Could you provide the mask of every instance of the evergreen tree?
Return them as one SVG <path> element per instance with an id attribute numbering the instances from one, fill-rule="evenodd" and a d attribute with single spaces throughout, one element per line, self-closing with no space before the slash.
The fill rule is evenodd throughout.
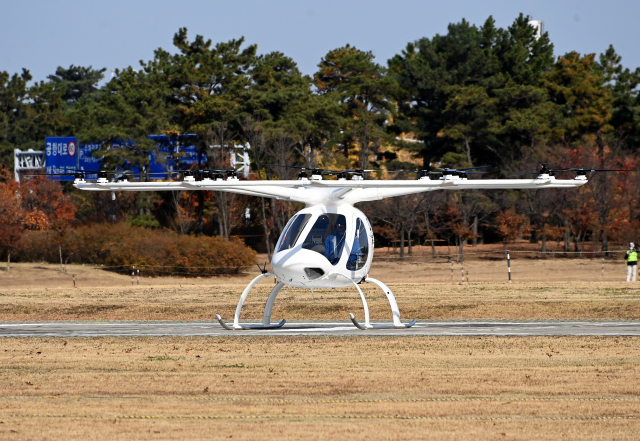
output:
<path id="1" fill-rule="evenodd" d="M 309 100 L 311 96 L 311 79 L 307 76 L 302 76 L 295 62 L 290 58 L 279 52 L 273 52 L 268 54 L 257 56 L 250 72 L 251 85 L 245 101 L 243 110 L 245 114 L 264 121 L 271 121 L 275 122 L 295 116 L 291 114 L 291 109 L 298 104 Z"/>
<path id="2" fill-rule="evenodd" d="M 549 129 L 543 126 L 550 113 L 549 98 L 540 83 L 543 74 L 550 69 L 553 61 L 553 48 L 546 33 L 537 41 L 534 36 L 535 30 L 528 24 L 529 18 L 521 14 L 507 30 L 496 28 L 493 18 L 489 17 L 480 29 L 463 20 L 457 24 L 449 24 L 447 35 L 437 35 L 431 39 L 424 38 L 408 45 L 403 52 L 389 60 L 389 67 L 400 85 L 397 95 L 399 114 L 393 128 L 397 132 L 414 132 L 423 143 L 408 146 L 418 156 L 423 157 L 425 167 L 433 160 L 443 160 L 452 165 L 458 164 L 499 163 L 516 159 L 519 155 L 518 145 L 530 145 Z"/>
<path id="3" fill-rule="evenodd" d="M 57 90 L 51 83 L 39 82 L 29 87 L 32 77 L 28 70 L 24 69 L 22 73 L 10 76 L 7 72 L 0 72 L 0 162 L 8 167 L 13 169 L 13 149 L 18 148 L 22 150 L 42 150 L 45 136 L 57 136 L 68 135 L 70 130 L 67 119 L 66 106 L 62 97 L 64 90 Z"/>
<path id="4" fill-rule="evenodd" d="M 610 45 L 606 52 L 599 57 L 599 64 L 604 75 L 605 87 L 613 97 L 613 106 L 611 122 L 617 136 L 624 139 L 626 148 L 637 148 L 640 142 L 640 95 L 637 90 L 640 83 L 640 68 L 636 68 L 633 72 L 621 65 L 621 58 Z"/>
<path id="5" fill-rule="evenodd" d="M 68 69 L 59 66 L 56 70 L 55 75 L 49 75 L 47 78 L 58 88 L 63 87 L 67 88 L 61 98 L 71 105 L 78 101 L 84 96 L 86 97 L 99 91 L 98 84 L 104 77 L 105 68 L 98 70 L 93 69 L 92 66 L 84 67 L 71 65 Z"/>
<path id="6" fill-rule="evenodd" d="M 319 94 L 340 104 L 341 115 L 344 119 L 344 129 L 340 140 L 346 156 L 357 147 L 359 156 L 358 165 L 364 169 L 368 166 L 370 153 L 375 153 L 386 135 L 385 125 L 394 108 L 390 99 L 396 85 L 393 77 L 388 76 L 386 69 L 373 61 L 373 53 L 361 51 L 354 47 L 347 46 L 330 51 L 321 61 L 313 80 Z"/>
<path id="7" fill-rule="evenodd" d="M 110 170 L 121 168 L 128 169 L 137 168 L 141 173 L 148 170 L 150 162 L 149 153 L 157 153 L 157 146 L 148 135 L 175 131 L 175 127 L 171 123 L 172 116 L 171 109 L 167 104 L 170 93 L 164 74 L 159 75 L 152 64 L 143 65 L 139 72 L 130 67 L 121 71 L 117 70 L 116 75 L 101 91 L 99 99 L 95 101 L 83 100 L 74 109 L 72 119 L 80 141 L 104 142 L 103 148 L 93 153 L 103 157 L 103 169 Z M 124 148 L 111 148 L 116 145 Z M 148 174 L 141 177 L 148 179 Z M 156 154 L 156 160 L 161 158 Z"/>
<path id="8" fill-rule="evenodd" d="M 562 115 L 562 119 L 558 134 L 565 143 L 569 144 L 587 137 L 595 137 L 602 148 L 604 144 L 604 135 L 614 129 L 611 124 L 613 108 L 613 93 L 605 87 L 605 77 L 593 54 L 582 56 L 574 51 L 558 58 L 557 62 L 544 78 L 544 84 L 549 92 L 552 102 L 557 105 Z"/>
<path id="9" fill-rule="evenodd" d="M 219 43 L 212 47 L 212 43 L 198 34 L 192 43 L 187 40 L 187 28 L 182 28 L 174 35 L 174 44 L 179 51 L 170 61 L 172 100 L 177 107 L 177 121 L 184 133 L 194 133 L 198 135 L 200 152 L 204 153 L 206 147 L 215 143 L 224 144 L 232 140 L 231 133 L 238 133 L 240 129 L 239 121 L 242 110 L 241 104 L 246 98 L 251 81 L 249 73 L 255 62 L 256 46 L 252 45 L 243 48 L 244 38 L 223 43 Z"/>

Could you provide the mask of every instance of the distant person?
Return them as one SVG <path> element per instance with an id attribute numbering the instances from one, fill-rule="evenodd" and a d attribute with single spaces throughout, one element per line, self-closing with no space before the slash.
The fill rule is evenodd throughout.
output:
<path id="1" fill-rule="evenodd" d="M 633 242 L 629 242 L 629 250 L 625 254 L 625 259 L 627 263 L 627 273 L 626 282 L 634 281 L 635 283 L 637 275 L 637 269 L 638 253 L 635 247 Z"/>
<path id="2" fill-rule="evenodd" d="M 332 265 L 334 265 L 339 261 L 345 241 L 345 233 L 346 229 L 345 220 L 339 219 L 336 223 L 332 234 L 327 237 L 324 244 L 326 250 L 324 256 L 329 260 Z"/>

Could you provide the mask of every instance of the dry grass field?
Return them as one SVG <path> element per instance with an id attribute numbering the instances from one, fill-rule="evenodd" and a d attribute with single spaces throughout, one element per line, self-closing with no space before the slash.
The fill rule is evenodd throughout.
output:
<path id="1" fill-rule="evenodd" d="M 560 337 L 503 338 L 421 337 L 387 338 L 252 338 L 174 338 L 10 339 L 2 340 L 0 387 L 0 439 L 258 439 L 465 439 L 636 439 L 640 429 L 640 342 L 638 338 Z"/>
<path id="2" fill-rule="evenodd" d="M 396 296 L 403 318 L 420 320 L 485 318 L 504 319 L 640 319 L 640 283 L 624 283 L 625 265 L 621 262 L 607 261 L 603 277 L 601 260 L 547 260 L 517 259 L 512 262 L 513 283 L 508 283 L 505 260 L 473 260 L 462 265 L 454 264 L 453 282 L 451 275 L 451 264 L 446 262 L 387 262 L 382 256 L 372 267 L 371 276 L 387 283 Z M 227 319 L 232 318 L 239 298 L 245 287 L 258 271 L 236 276 L 208 278 L 140 278 L 140 285 L 130 277 L 86 266 L 68 265 L 65 273 L 61 273 L 59 265 L 35 264 L 17 264 L 9 271 L 0 271 L 0 321 L 81 320 L 212 320 L 217 312 Z M 347 320 L 349 311 L 362 318 L 362 305 L 355 288 L 315 290 L 313 297 L 310 290 L 291 288 L 282 291 L 274 307 L 273 318 Z M 266 279 L 255 287 L 245 303 L 243 319 L 260 319 L 267 296 L 274 282 Z M 390 311 L 386 297 L 374 284 L 362 284 L 362 288 L 368 300 L 372 319 L 390 319 Z M 72 274 L 75 274 L 77 289 L 73 287 Z M 465 283 L 461 281 L 462 267 L 465 272 Z"/>
<path id="3" fill-rule="evenodd" d="M 0 440 L 81 439 L 327 439 L 638 439 L 640 428 L 640 337 L 371 337 L 349 338 L 319 337 L 241 337 L 231 332 L 228 338 L 0 338 Z M 640 285 L 624 283 L 624 264 L 607 261 L 603 277 L 600 260 L 540 260 L 520 258 L 512 262 L 514 283 L 506 283 L 506 263 L 502 260 L 470 260 L 463 265 L 471 280 L 461 283 L 461 265 L 455 263 L 453 282 L 450 263 L 425 260 L 401 263 L 381 256 L 370 273 L 393 289 L 404 318 L 433 319 L 493 318 L 500 319 L 640 319 Z M 216 312 L 231 320 L 240 293 L 257 272 L 234 277 L 191 279 L 142 277 L 138 286 L 128 277 L 85 266 L 69 265 L 63 274 L 55 264 L 15 264 L 10 271 L 0 271 L 0 321 L 81 320 L 211 320 Z M 362 307 L 355 289 L 310 291 L 292 288 L 280 294 L 272 318 L 346 320 L 348 311 L 362 318 Z M 363 285 L 373 320 L 391 318 L 386 299 L 374 285 Z M 272 282 L 263 282 L 248 299 L 242 318 L 259 319 Z M 74 289 L 71 274 L 77 275 Z"/>

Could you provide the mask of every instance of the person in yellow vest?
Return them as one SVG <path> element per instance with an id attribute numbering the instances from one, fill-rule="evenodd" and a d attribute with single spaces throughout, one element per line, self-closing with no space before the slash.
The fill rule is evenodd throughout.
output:
<path id="1" fill-rule="evenodd" d="M 637 270 L 638 253 L 634 246 L 633 242 L 629 243 L 630 248 L 625 254 L 625 259 L 627 262 L 627 276 L 626 281 L 629 282 L 631 281 L 636 282 Z"/>

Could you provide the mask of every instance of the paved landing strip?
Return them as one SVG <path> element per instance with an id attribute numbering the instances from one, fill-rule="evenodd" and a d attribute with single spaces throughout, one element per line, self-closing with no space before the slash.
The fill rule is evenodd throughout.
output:
<path id="1" fill-rule="evenodd" d="M 282 328 L 257 330 L 253 329 L 230 331 L 224 329 L 216 322 L 62 322 L 32 323 L 0 322 L 0 337 L 59 337 L 134 336 L 250 336 L 263 335 L 276 336 L 317 335 L 332 336 L 365 336 L 369 335 L 388 336 L 438 336 L 585 336 L 589 335 L 608 336 L 640 336 L 640 321 L 518 321 L 427 321 L 415 324 L 412 328 L 396 329 L 377 329 L 359 330 L 350 322 L 305 322 L 297 321 L 286 323 Z"/>

